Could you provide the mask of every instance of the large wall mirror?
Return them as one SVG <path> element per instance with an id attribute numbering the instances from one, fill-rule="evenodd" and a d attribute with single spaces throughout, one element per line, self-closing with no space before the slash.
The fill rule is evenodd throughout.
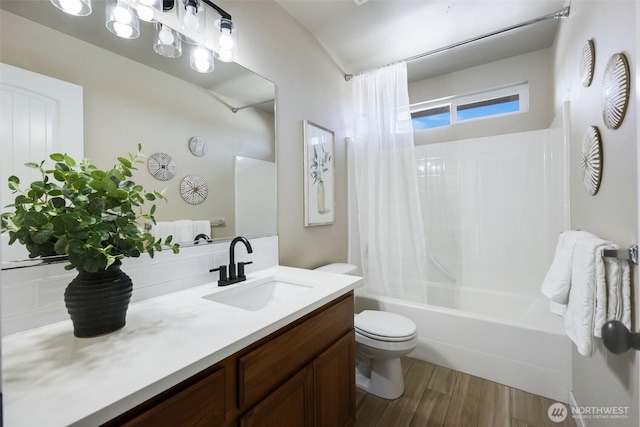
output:
<path id="1" fill-rule="evenodd" d="M 72 17 L 61 12 L 48 1 L 1 0 L 0 5 L 0 62 L 82 87 L 83 118 L 77 120 L 77 127 L 82 130 L 84 156 L 100 167 L 111 167 L 118 157 L 136 150 L 138 143 L 143 144 L 143 153 L 149 157 L 157 153 L 167 154 L 175 164 L 175 175 L 169 180 L 160 180 L 154 177 L 145 164 L 140 166 L 133 179 L 149 189 L 165 190 L 169 202 L 157 204 L 156 220 L 166 222 L 179 220 L 212 221 L 211 240 L 227 239 L 239 234 L 254 237 L 276 234 L 275 165 L 275 87 L 273 83 L 237 64 L 217 62 L 214 73 L 200 74 L 189 68 L 188 53 L 174 59 L 159 56 L 153 50 L 154 24 L 141 22 L 139 38 L 134 40 L 119 39 L 105 29 L 104 2 L 93 0 L 93 14 L 86 17 Z M 197 204 L 184 199 L 181 193 L 181 184 L 186 176 L 197 176 L 208 185 L 206 197 Z M 3 244 L 3 262 L 25 256 L 15 252 L 16 243 L 9 251 Z M 7 185 L 3 179 L 0 192 L 6 201 Z M 17 155 L 14 162 L 23 163 Z"/>

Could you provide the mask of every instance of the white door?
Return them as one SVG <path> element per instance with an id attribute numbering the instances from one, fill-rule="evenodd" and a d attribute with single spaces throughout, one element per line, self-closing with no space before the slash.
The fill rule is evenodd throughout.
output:
<path id="1" fill-rule="evenodd" d="M 24 184 L 40 177 L 38 171 L 24 166 L 27 162 L 39 163 L 43 160 L 48 159 L 50 154 L 58 152 L 65 153 L 77 159 L 82 159 L 84 151 L 83 146 L 83 98 L 82 87 L 5 64 L 0 63 L 0 203 L 3 211 L 6 205 L 12 203 L 15 196 L 7 187 L 8 176 L 17 175 Z M 3 262 L 8 260 L 25 259 L 27 255 L 26 250 L 20 245 L 7 246 L 8 237 L 3 234 L 0 252 Z"/>

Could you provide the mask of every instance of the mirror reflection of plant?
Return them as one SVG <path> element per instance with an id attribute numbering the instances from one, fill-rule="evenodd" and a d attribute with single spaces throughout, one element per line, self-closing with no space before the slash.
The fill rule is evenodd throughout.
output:
<path id="1" fill-rule="evenodd" d="M 317 150 L 317 146 L 314 146 L 314 153 L 311 165 L 310 166 L 311 176 L 313 179 L 313 184 L 316 184 L 318 182 L 323 182 L 322 175 L 330 169 L 327 166 L 331 159 L 331 154 L 329 151 L 325 151 L 324 146 L 321 146 L 322 152 L 320 156 Z"/>
<path id="2" fill-rule="evenodd" d="M 160 251 L 165 247 L 177 253 L 179 248 L 170 235 L 164 242 L 140 228 L 140 220 L 146 220 L 155 224 L 154 214 L 157 207 L 154 203 L 146 214 L 142 208 L 146 201 L 167 200 L 163 192 L 147 191 L 141 186 L 130 180 L 137 164 L 143 163 L 140 151 L 142 146 L 138 144 L 138 151 L 125 157 L 118 157 L 118 163 L 110 170 L 100 170 L 86 159 L 78 162 L 66 154 L 56 153 L 49 156 L 55 162 L 54 169 L 45 169 L 45 161 L 38 163 L 27 163 L 26 166 L 41 171 L 42 178 L 29 184 L 29 188 L 21 188 L 19 178 L 13 175 L 9 179 L 9 188 L 17 195 L 13 204 L 7 206 L 14 211 L 2 213 L 2 231 L 9 231 L 9 245 L 17 241 L 26 246 L 31 258 L 56 254 L 68 256 L 69 264 L 65 268 L 94 272 L 105 269 L 124 257 L 138 257 L 146 251 L 152 258 L 155 251 Z"/>

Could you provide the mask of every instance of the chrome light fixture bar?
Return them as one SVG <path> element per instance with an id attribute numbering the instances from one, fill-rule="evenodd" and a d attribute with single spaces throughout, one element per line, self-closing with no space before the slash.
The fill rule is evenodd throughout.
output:
<path id="1" fill-rule="evenodd" d="M 198 72 L 208 73 L 214 70 L 214 58 L 228 63 L 235 60 L 237 45 L 237 33 L 231 15 L 209 0 L 106 0 L 106 27 L 116 36 L 127 39 L 137 38 L 140 33 L 140 21 L 151 22 L 154 26 L 155 34 L 153 48 L 155 52 L 162 56 L 173 58 L 181 56 L 183 42 L 191 44 L 190 63 L 191 68 Z M 77 16 L 88 16 L 92 11 L 91 4 L 92 0 L 50 0 L 52 4 L 66 13 Z M 220 16 L 215 20 L 215 14 Z"/>

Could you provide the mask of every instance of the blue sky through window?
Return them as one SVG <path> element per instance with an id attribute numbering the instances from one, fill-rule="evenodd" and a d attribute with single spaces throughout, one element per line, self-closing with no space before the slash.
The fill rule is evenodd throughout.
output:
<path id="1" fill-rule="evenodd" d="M 474 107 L 462 109 L 458 109 L 457 116 L 458 121 L 460 121 L 478 118 L 520 111 L 520 103 L 518 99 L 513 101 L 496 103 L 497 104 L 482 105 Z"/>
<path id="2" fill-rule="evenodd" d="M 412 119 L 413 127 L 414 131 L 434 128 L 444 126 L 451 125 L 451 119 L 450 114 L 451 113 L 447 112 L 437 114 L 424 116 L 420 117 L 416 117 Z"/>

